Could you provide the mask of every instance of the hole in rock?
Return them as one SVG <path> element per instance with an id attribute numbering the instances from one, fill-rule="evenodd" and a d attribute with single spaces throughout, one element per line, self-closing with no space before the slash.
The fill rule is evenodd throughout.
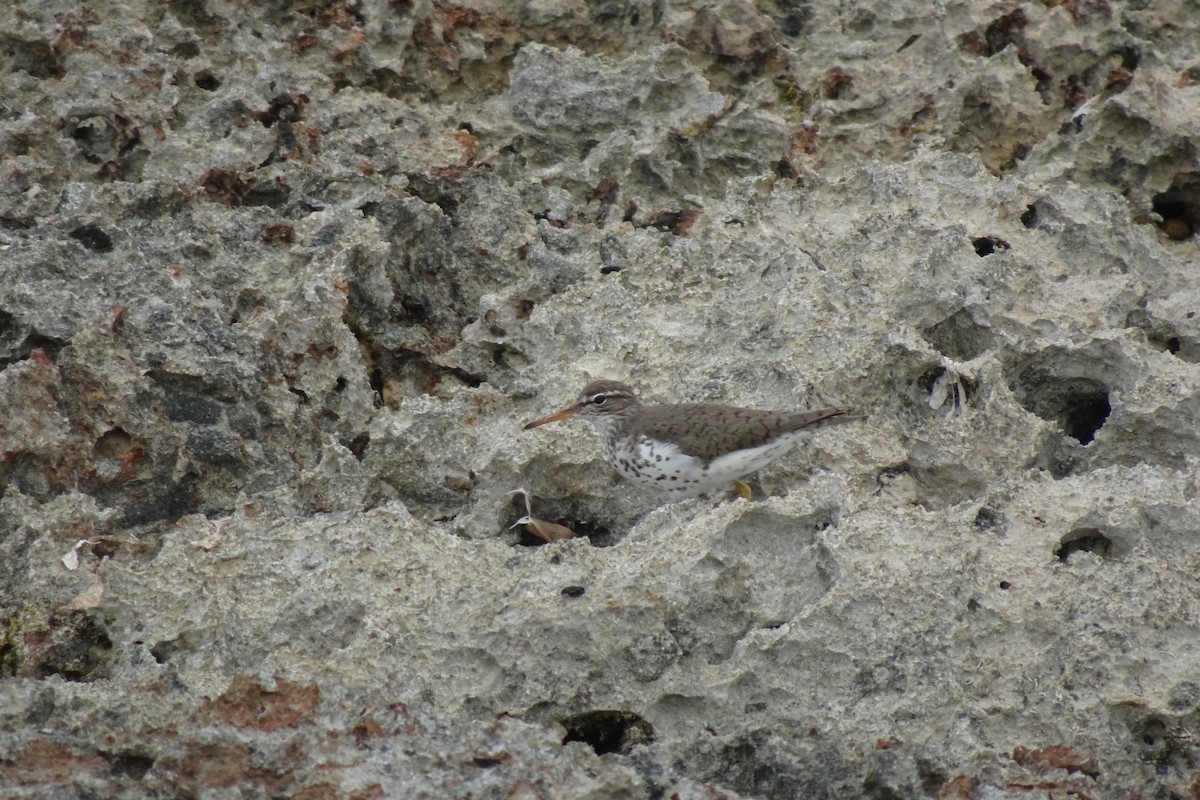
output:
<path id="1" fill-rule="evenodd" d="M 1164 760 L 1169 757 L 1168 750 L 1171 738 L 1170 729 L 1164 720 L 1153 717 L 1144 720 L 1131 731 L 1136 740 L 1143 746 L 1143 758 L 1158 760 Z"/>
<path id="2" fill-rule="evenodd" d="M 1054 552 L 1055 557 L 1061 562 L 1068 562 L 1073 554 L 1081 551 L 1094 553 L 1102 558 L 1108 557 L 1113 547 L 1113 541 L 1097 528 L 1078 528 L 1070 532 L 1063 537 Z"/>
<path id="3" fill-rule="evenodd" d="M 993 20 L 985 29 L 984 36 L 987 46 L 987 53 L 989 57 L 998 54 L 1010 45 L 1019 46 L 1023 42 L 1024 30 L 1029 22 L 1023 9 L 1018 8 Z"/>
<path id="4" fill-rule="evenodd" d="M 1085 445 L 1093 440 L 1097 431 L 1101 428 L 1111 412 L 1111 407 L 1108 394 L 1102 387 L 1087 388 L 1066 396 L 1064 428 L 1066 433 Z"/>
<path id="5" fill-rule="evenodd" d="M 1177 179 L 1168 190 L 1155 196 L 1152 200 L 1152 209 L 1162 219 L 1155 224 L 1170 240 L 1181 241 L 1191 238 L 1200 226 L 1200 175 L 1188 174 Z"/>
<path id="6" fill-rule="evenodd" d="M 1148 331 L 1147 336 L 1149 342 L 1158 346 L 1175 357 L 1190 363 L 1200 363 L 1200 340 L 1189 337 L 1178 335 L 1153 336 Z"/>
<path id="7" fill-rule="evenodd" d="M 5 311 L 0 310 L 0 371 L 10 364 L 30 358 L 37 349 L 52 362 L 57 361 L 59 353 L 68 342 L 43 335 L 31 326 L 26 325 Z"/>
<path id="8" fill-rule="evenodd" d="M 128 752 L 122 753 L 104 754 L 109 763 L 111 772 L 114 776 L 131 778 L 136 781 L 140 781 L 154 764 L 155 758 L 139 753 Z"/>
<path id="9" fill-rule="evenodd" d="M 348 448 L 358 461 L 362 461 L 365 455 L 366 450 L 370 443 L 370 436 L 368 432 L 364 432 L 348 441 L 343 441 L 342 445 Z"/>
<path id="10" fill-rule="evenodd" d="M 1103 425 L 1111 412 L 1108 388 L 1098 380 L 1082 377 L 1065 378 L 1050 374 L 1038 367 L 1030 366 L 1023 370 L 1010 387 L 1023 407 L 1045 420 L 1057 422 L 1066 434 L 1084 445 L 1089 444 Z"/>
<path id="11" fill-rule="evenodd" d="M 449 181 L 439 180 L 437 176 L 418 173 L 407 174 L 409 181 L 408 191 L 427 204 L 436 205 L 446 217 L 453 217 L 457 215 L 458 209 L 463 199 L 463 193 L 460 187 L 453 186 Z"/>
<path id="12" fill-rule="evenodd" d="M 533 518 L 567 528 L 575 533 L 576 537 L 585 538 L 595 547 L 607 547 L 615 544 L 621 539 L 614 531 L 612 525 L 591 515 L 581 504 L 571 499 L 549 500 L 531 494 L 529 499 Z M 524 499 L 519 495 L 514 495 L 508 509 L 508 515 L 505 528 L 527 513 Z M 537 547 L 548 543 L 524 527 L 518 528 L 520 536 L 517 542 L 519 546 Z"/>
<path id="13" fill-rule="evenodd" d="M 36 677 L 43 678 L 56 675 L 73 682 L 85 682 L 104 677 L 104 672 L 111 659 L 113 643 L 103 622 L 93 614 L 77 613 L 64 625 L 52 633 L 55 643 L 44 652 L 35 670 Z"/>
<path id="14" fill-rule="evenodd" d="M 535 307 L 535 301 L 527 299 L 518 299 L 513 301 L 512 306 L 515 317 L 519 320 L 524 320 L 529 319 Z"/>
<path id="15" fill-rule="evenodd" d="M 1005 519 L 1003 514 L 987 506 L 982 506 L 978 511 L 973 521 L 974 526 L 981 531 L 988 531 L 998 529 L 1003 529 L 1005 523 Z"/>
<path id="16" fill-rule="evenodd" d="M 956 406 L 965 406 L 975 394 L 977 389 L 977 382 L 957 374 L 952 374 L 947 378 L 948 382 L 942 387 L 945 392 L 944 399 L 939 408 L 947 409 Z M 916 380 L 923 401 L 932 397 L 935 387 L 940 379 L 950 371 L 939 365 L 931 368 L 922 373 Z"/>
<path id="17" fill-rule="evenodd" d="M 972 244 L 977 255 L 981 257 L 985 257 L 993 254 L 998 251 L 1005 251 L 1011 249 L 1010 245 L 1003 240 L 993 237 L 980 237 L 972 240 Z"/>
<path id="18" fill-rule="evenodd" d="M 0 37 L 0 52 L 12 70 L 24 71 L 34 78 L 61 78 L 65 73 L 63 62 L 48 42 L 39 40 L 28 41 L 12 36 Z"/>
<path id="19" fill-rule="evenodd" d="M 924 338 L 941 353 L 957 361 L 968 361 L 976 358 L 992 346 L 992 336 L 991 329 L 974 321 L 970 313 L 965 308 L 960 310 L 922 331 Z"/>
<path id="20" fill-rule="evenodd" d="M 1138 307 L 1133 309 L 1126 315 L 1124 326 L 1128 328 L 1137 328 L 1143 331 L 1149 344 L 1190 363 L 1200 363 L 1200 340 L 1180 333 L 1177 327 L 1188 323 L 1171 315 L 1162 316 L 1148 311 L 1144 302 Z M 1196 312 L 1190 312 L 1185 316 L 1191 320 Z"/>
<path id="21" fill-rule="evenodd" d="M 282 93 L 271 100 L 267 109 L 253 115 L 264 127 L 269 128 L 279 122 L 294 122 L 303 119 L 305 110 L 309 103 L 309 99 L 307 95 L 300 93 L 291 95 Z"/>
<path id="22" fill-rule="evenodd" d="M 793 37 L 801 36 L 805 28 L 812 20 L 815 14 L 808 4 L 781 4 L 781 10 L 787 12 L 778 21 L 781 30 L 786 36 Z"/>
<path id="23" fill-rule="evenodd" d="M 596 710 L 569 717 L 560 721 L 567 731 L 562 744 L 574 741 L 583 742 L 592 748 L 598 756 L 613 753 L 627 754 L 634 746 L 654 741 L 653 728 L 645 719 L 629 711 L 613 710 Z"/>
<path id="24" fill-rule="evenodd" d="M 154 644 L 150 649 L 150 653 L 158 664 L 167 664 L 179 654 L 192 649 L 190 637 L 187 633 L 183 633 L 172 639 L 162 640 Z"/>
<path id="25" fill-rule="evenodd" d="M 1140 64 L 1141 56 L 1140 49 L 1131 44 L 1125 44 L 1114 49 L 1111 54 L 1120 58 L 1122 68 L 1131 71 L 1136 70 Z"/>
<path id="26" fill-rule="evenodd" d="M 68 234 L 90 250 L 104 253 L 111 252 L 113 248 L 113 243 L 110 237 L 100 228 L 94 225 L 83 225 L 73 230 Z"/>
<path id="27" fill-rule="evenodd" d="M 516 348 L 506 344 L 483 343 L 484 350 L 488 352 L 493 365 L 500 368 L 520 372 L 528 365 L 528 360 L 523 352 Z"/>
<path id="28" fill-rule="evenodd" d="M 202 90 L 211 92 L 216 91 L 223 83 L 208 70 L 197 72 L 193 79 L 195 85 Z"/>

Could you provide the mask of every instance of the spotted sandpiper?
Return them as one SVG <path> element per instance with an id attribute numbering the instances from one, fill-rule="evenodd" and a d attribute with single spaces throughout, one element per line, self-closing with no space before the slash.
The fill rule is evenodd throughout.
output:
<path id="1" fill-rule="evenodd" d="M 586 417 L 598 430 L 606 460 L 628 480 L 663 491 L 676 498 L 691 497 L 734 483 L 741 495 L 749 500 L 750 490 L 739 478 L 765 467 L 785 454 L 798 440 L 817 428 L 865 419 L 846 407 L 833 407 L 805 412 L 778 412 L 702 403 L 644 406 L 627 384 L 611 380 L 598 380 L 585 386 L 575 403 L 561 411 L 528 423 L 525 430 L 574 416 Z"/>

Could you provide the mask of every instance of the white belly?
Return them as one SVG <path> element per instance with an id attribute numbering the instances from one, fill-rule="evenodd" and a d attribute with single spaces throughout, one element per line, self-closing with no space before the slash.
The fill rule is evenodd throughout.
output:
<path id="1" fill-rule="evenodd" d="M 769 465 L 790 450 L 800 437 L 799 432 L 783 436 L 771 443 L 718 457 L 709 464 L 680 452 L 677 447 L 642 438 L 638 441 L 636 449 L 623 447 L 610 451 L 606 448 L 605 457 L 627 480 L 677 496 L 694 496 L 711 490 L 728 488 L 733 481 Z"/>

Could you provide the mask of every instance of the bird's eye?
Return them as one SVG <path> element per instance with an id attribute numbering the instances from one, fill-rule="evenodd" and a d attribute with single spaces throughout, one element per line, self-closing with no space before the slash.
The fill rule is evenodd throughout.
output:
<path id="1" fill-rule="evenodd" d="M 607 395 L 603 394 L 597 394 L 593 399 L 593 404 L 600 406 L 605 404 L 609 399 Z"/>

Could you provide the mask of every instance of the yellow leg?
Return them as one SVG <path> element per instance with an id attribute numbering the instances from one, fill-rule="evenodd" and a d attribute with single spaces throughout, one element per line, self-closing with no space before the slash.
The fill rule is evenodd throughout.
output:
<path id="1" fill-rule="evenodd" d="M 748 484 L 740 480 L 734 479 L 734 486 L 738 494 L 744 499 L 748 501 L 752 499 L 752 489 Z"/>

